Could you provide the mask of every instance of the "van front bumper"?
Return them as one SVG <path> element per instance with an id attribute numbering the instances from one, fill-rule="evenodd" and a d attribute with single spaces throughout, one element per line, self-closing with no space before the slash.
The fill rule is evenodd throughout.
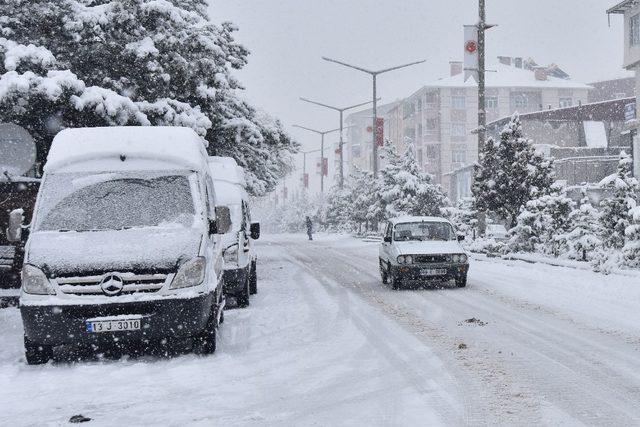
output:
<path id="1" fill-rule="evenodd" d="M 190 298 L 177 298 L 117 303 L 70 305 L 21 305 L 20 309 L 26 337 L 33 343 L 53 346 L 67 344 L 96 344 L 102 342 L 130 342 L 161 339 L 170 337 L 185 338 L 196 335 L 204 329 L 210 315 L 215 314 L 212 308 L 215 303 L 215 291 Z M 141 326 L 140 330 L 94 333 L 88 332 L 86 322 L 89 319 L 117 316 L 123 319 L 129 316 L 141 316 Z"/>

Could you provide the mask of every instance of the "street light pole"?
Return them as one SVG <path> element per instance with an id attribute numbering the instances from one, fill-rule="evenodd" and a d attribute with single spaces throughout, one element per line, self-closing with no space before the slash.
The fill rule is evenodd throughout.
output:
<path id="1" fill-rule="evenodd" d="M 479 0 L 479 12 L 478 35 L 478 152 L 481 152 L 485 144 L 486 132 L 486 119 L 485 96 L 485 41 L 486 17 L 485 0 Z"/>
<path id="2" fill-rule="evenodd" d="M 369 70 L 364 68 L 326 57 L 322 57 L 323 60 L 345 66 L 368 74 L 372 76 L 373 90 L 373 111 L 372 142 L 373 143 L 372 166 L 374 177 L 377 177 L 378 173 L 378 157 L 377 153 L 378 149 L 377 144 L 377 76 L 384 73 L 422 63 L 427 60 L 422 60 L 388 68 L 379 70 Z"/>
<path id="3" fill-rule="evenodd" d="M 343 131 L 344 127 L 343 122 L 343 113 L 348 110 L 366 105 L 371 103 L 374 101 L 369 101 L 353 105 L 346 107 L 338 107 L 322 103 L 305 98 L 301 97 L 300 100 L 313 104 L 334 110 L 339 112 L 340 126 L 340 139 L 339 143 L 340 157 L 339 182 L 339 185 L 341 189 L 344 187 L 344 169 L 343 146 Z"/>
<path id="4" fill-rule="evenodd" d="M 301 129 L 321 135 L 321 190 L 321 194 L 323 194 L 324 190 L 324 135 L 340 130 L 339 128 L 326 131 L 321 131 L 314 129 L 298 125 L 293 125 L 293 127 Z"/>

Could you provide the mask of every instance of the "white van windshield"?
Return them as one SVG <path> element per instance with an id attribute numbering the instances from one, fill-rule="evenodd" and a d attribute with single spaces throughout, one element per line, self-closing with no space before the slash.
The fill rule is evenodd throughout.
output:
<path id="1" fill-rule="evenodd" d="M 451 225 L 445 222 L 413 222 L 411 223 L 400 223 L 395 226 L 393 239 L 396 241 L 430 241 L 434 240 L 445 241 L 451 240 L 455 237 Z"/>
<path id="2" fill-rule="evenodd" d="M 61 173 L 47 176 L 41 189 L 37 210 L 37 224 L 35 229 L 41 231 L 81 231 L 114 230 L 148 227 L 189 227 L 194 223 L 195 211 L 190 182 L 190 177 L 194 173 L 139 171 L 141 172 L 95 173 Z"/>

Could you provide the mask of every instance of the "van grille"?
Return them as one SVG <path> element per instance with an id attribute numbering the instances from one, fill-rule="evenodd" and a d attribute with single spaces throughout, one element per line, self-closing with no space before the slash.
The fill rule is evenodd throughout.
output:
<path id="1" fill-rule="evenodd" d="M 167 281 L 170 275 L 165 274 L 140 274 L 124 273 L 117 275 L 123 280 L 123 286 L 122 291 L 117 295 L 123 295 L 137 293 L 150 293 L 159 291 Z M 95 276 L 71 277 L 58 277 L 51 280 L 56 282 L 61 292 L 72 295 L 104 295 L 101 285 L 102 280 L 108 275 L 97 275 Z"/>

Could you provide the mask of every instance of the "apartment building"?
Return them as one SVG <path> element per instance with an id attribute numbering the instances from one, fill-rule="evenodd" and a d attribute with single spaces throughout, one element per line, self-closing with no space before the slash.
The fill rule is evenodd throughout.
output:
<path id="1" fill-rule="evenodd" d="M 477 136 L 472 133 L 477 126 L 477 84 L 473 77 L 465 81 L 462 62 L 450 62 L 450 76 L 427 84 L 403 100 L 389 105 L 384 114 L 385 122 L 385 136 L 393 141 L 401 153 L 411 142 L 416 152 L 416 156 L 423 170 L 432 174 L 447 192 L 450 187 L 450 172 L 474 163 L 478 158 Z M 490 122 L 517 112 L 522 114 L 545 109 L 569 107 L 587 102 L 590 86 L 570 80 L 568 75 L 555 65 L 540 67 L 532 60 L 501 56 L 494 65 L 489 64 L 487 68 L 496 72 L 488 72 L 486 76 L 486 101 L 487 121 Z M 349 143 L 357 145 L 361 144 L 354 133 Z"/>

